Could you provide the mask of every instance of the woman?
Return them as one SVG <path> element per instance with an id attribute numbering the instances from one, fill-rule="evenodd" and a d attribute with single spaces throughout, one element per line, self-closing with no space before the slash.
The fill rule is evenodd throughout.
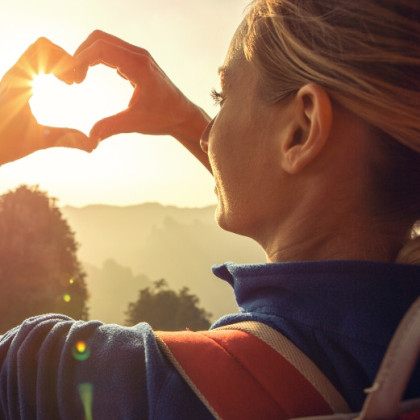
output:
<path id="1" fill-rule="evenodd" d="M 242 313 L 223 317 L 214 326 L 228 325 L 241 320 L 258 320 L 282 332 L 314 361 L 345 398 L 353 410 L 360 409 L 364 396 L 363 389 L 371 384 L 389 340 L 403 314 L 420 292 L 419 241 L 412 227 L 420 217 L 420 78 L 420 6 L 409 0 L 375 0 L 257 0 L 252 3 L 244 21 L 237 30 L 220 73 L 222 90 L 213 94 L 221 109 L 213 121 L 187 99 L 169 80 L 146 51 L 97 30 L 78 49 L 71 63 L 75 71 L 56 70 L 67 82 L 82 82 L 89 66 L 101 63 L 114 67 L 135 86 L 129 107 L 119 114 L 96 123 L 89 137 L 88 148 L 111 135 L 124 132 L 173 135 L 214 174 L 218 202 L 216 218 L 222 228 L 253 238 L 266 250 L 268 264 L 240 266 L 228 264 L 214 268 L 214 273 L 232 284 Z M 3 410 L 17 410 L 17 397 L 29 399 L 27 413 L 77 413 L 75 397 L 63 400 L 64 390 L 79 382 L 96 383 L 94 415 L 107 419 L 113 413 L 160 418 L 206 418 L 210 415 L 159 352 L 149 327 L 143 323 L 131 330 L 93 323 L 78 323 L 57 315 L 35 318 L 4 336 L 0 346 L 3 381 L 9 387 L 7 403 L 2 400 Z M 83 371 L 67 360 L 68 344 L 82 337 L 88 342 L 92 354 Z M 406 397 L 419 396 L 420 371 L 415 372 Z M 102 369 L 119 383 L 118 391 L 110 391 Z M 57 388 L 58 396 L 53 408 L 46 408 L 47 395 Z M 24 397 L 22 384 L 27 376 L 32 378 Z M 39 357 L 34 359 L 28 355 L 36 347 Z M 21 364 L 15 363 L 18 352 Z"/>

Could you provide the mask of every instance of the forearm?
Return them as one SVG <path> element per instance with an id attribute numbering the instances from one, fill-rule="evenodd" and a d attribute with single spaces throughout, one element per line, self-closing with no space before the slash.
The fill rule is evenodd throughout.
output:
<path id="1" fill-rule="evenodd" d="M 59 418 L 68 419 L 84 418 L 83 413 L 88 413 L 99 419 L 124 418 L 131 418 L 132 413 L 137 413 L 138 418 L 147 418 L 149 407 L 146 382 L 147 378 L 146 369 L 154 369 L 155 375 L 165 377 L 159 372 L 160 365 L 154 360 L 160 356 L 153 353 L 153 335 L 149 326 L 138 325 L 136 329 L 102 325 L 98 320 L 84 323 L 74 321 L 64 316 L 51 314 L 29 319 L 17 329 L 0 338 L 0 419 L 9 419 Z M 149 364 L 145 365 L 145 351 L 146 341 L 148 344 Z"/>

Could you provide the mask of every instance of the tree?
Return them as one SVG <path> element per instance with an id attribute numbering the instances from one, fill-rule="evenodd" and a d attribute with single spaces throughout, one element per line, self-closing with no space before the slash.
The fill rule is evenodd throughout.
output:
<path id="1" fill-rule="evenodd" d="M 37 187 L 20 186 L 15 190 L 0 196 L 0 332 L 3 332 L 20 323 L 27 317 L 48 312 L 61 313 L 80 319 L 87 319 L 88 311 L 86 304 L 88 296 L 84 273 L 77 258 L 77 246 L 73 233 L 57 208 L 55 199 L 49 197 Z"/>
<path id="2" fill-rule="evenodd" d="M 203 309 L 198 307 L 199 302 L 199 298 L 189 292 L 189 288 L 184 287 L 177 292 L 170 290 L 166 281 L 162 279 L 154 282 L 152 287 L 147 287 L 139 291 L 138 300 L 133 303 L 129 303 L 126 315 L 126 325 L 133 325 L 139 322 L 147 322 L 156 330 L 161 330 L 174 331 L 189 328 L 193 330 L 201 330 L 208 329 L 211 324 L 210 319 L 212 315 Z"/>

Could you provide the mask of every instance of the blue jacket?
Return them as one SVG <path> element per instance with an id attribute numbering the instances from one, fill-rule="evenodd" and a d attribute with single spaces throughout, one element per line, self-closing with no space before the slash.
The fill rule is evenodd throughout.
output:
<path id="1" fill-rule="evenodd" d="M 131 327 L 105 325 L 98 321 L 75 321 L 65 316 L 49 314 L 32 318 L 0 337 L 0 419 L 77 419 L 82 418 L 105 419 L 134 419 L 145 418 L 158 419 L 211 418 L 210 414 L 160 352 L 150 326 L 144 323 Z M 315 362 L 342 393 L 354 410 L 359 409 L 364 398 L 363 389 L 371 384 L 387 345 L 399 321 L 410 305 L 420 293 L 420 267 L 378 263 L 332 261 L 328 262 L 285 263 L 250 265 L 228 264 L 214 268 L 215 274 L 229 282 L 233 287 L 241 313 L 224 316 L 213 327 L 249 319 L 262 321 L 281 331 Z M 420 372 L 418 368 L 407 392 L 407 397 L 420 396 Z"/>

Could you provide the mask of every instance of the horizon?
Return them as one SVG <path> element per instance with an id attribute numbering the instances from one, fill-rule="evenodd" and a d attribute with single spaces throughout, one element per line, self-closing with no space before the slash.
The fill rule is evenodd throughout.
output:
<path id="1" fill-rule="evenodd" d="M 89 207 L 106 207 L 123 208 L 136 207 L 148 205 L 155 205 L 166 208 L 189 209 L 206 209 L 214 207 L 215 208 L 218 204 L 212 204 L 200 206 L 185 206 L 173 204 L 166 204 L 159 202 L 155 201 L 151 202 L 152 201 L 145 201 L 147 202 L 142 202 L 131 204 L 126 205 L 116 204 L 91 203 L 81 206 L 77 206 L 69 204 L 59 205 L 56 207 L 63 208 L 67 207 L 74 209 L 83 209 Z"/>

